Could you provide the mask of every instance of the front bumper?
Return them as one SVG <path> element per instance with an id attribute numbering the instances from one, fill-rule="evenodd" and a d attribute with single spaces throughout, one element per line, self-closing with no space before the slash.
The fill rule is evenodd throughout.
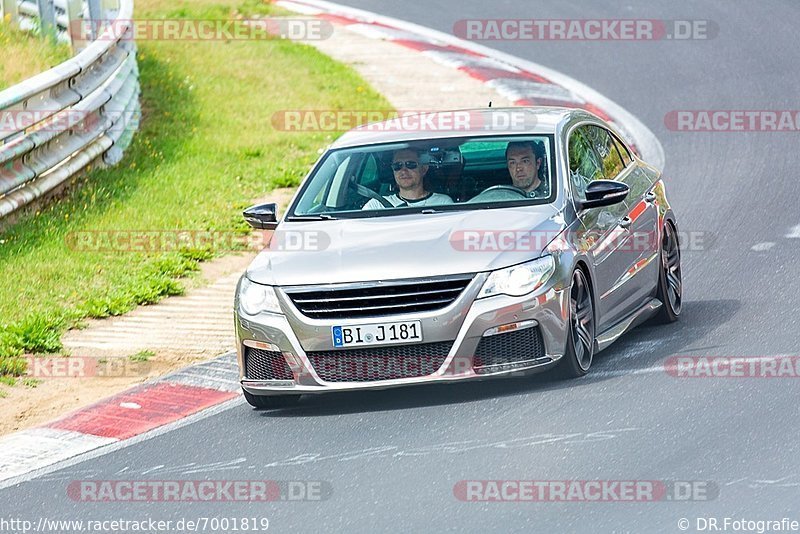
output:
<path id="1" fill-rule="evenodd" d="M 308 394 L 334 391 L 380 389 L 410 385 L 471 380 L 543 371 L 555 365 L 563 355 L 566 345 L 569 291 L 552 281 L 532 294 L 522 297 L 497 296 L 474 300 L 486 278 L 486 274 L 478 274 L 455 302 L 443 309 L 429 312 L 352 320 L 315 320 L 302 316 L 282 290 L 276 289 L 285 315 L 270 314 L 246 315 L 237 306 L 235 314 L 238 359 L 241 385 L 248 393 L 259 395 Z M 452 345 L 442 363 L 435 372 L 419 376 L 368 381 L 325 381 L 312 364 L 309 354 L 318 351 L 337 351 L 332 345 L 331 327 L 343 324 L 352 324 L 421 320 L 424 343 L 450 342 Z M 502 365 L 482 366 L 475 356 L 479 343 L 497 327 L 517 324 L 520 328 L 539 328 L 543 348 L 535 358 Z M 291 371 L 292 380 L 257 380 L 246 377 L 245 352 L 247 347 L 281 353 Z"/>

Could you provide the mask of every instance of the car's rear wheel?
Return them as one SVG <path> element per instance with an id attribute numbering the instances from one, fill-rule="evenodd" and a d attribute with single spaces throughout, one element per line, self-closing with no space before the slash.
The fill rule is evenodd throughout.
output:
<path id="1" fill-rule="evenodd" d="M 680 248 L 677 232 L 672 223 L 666 222 L 661 241 L 659 279 L 657 297 L 663 304 L 656 319 L 661 323 L 670 323 L 676 321 L 681 313 L 682 303 L 682 282 Z"/>
<path id="2" fill-rule="evenodd" d="M 248 403 L 255 408 L 260 409 L 272 409 L 293 406 L 299 401 L 301 395 L 290 395 L 272 396 L 254 395 L 244 390 L 243 391 L 244 397 Z"/>
<path id="3" fill-rule="evenodd" d="M 570 295 L 569 307 L 570 313 L 567 335 L 567 341 L 566 350 L 560 368 L 562 375 L 573 378 L 583 376 L 588 372 L 592 362 L 595 346 L 595 317 L 591 292 L 591 288 L 583 271 L 577 269 L 573 274 Z"/>

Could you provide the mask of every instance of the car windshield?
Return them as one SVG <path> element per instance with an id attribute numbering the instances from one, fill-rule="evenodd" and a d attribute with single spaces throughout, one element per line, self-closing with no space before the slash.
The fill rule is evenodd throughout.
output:
<path id="1" fill-rule="evenodd" d="M 553 138 L 550 134 L 529 136 L 458 138 L 375 145 L 333 150 L 327 153 L 304 184 L 286 220 L 306 218 L 373 217 L 403 214 L 412 211 L 440 211 L 480 209 L 552 202 L 557 191 L 553 176 Z"/>

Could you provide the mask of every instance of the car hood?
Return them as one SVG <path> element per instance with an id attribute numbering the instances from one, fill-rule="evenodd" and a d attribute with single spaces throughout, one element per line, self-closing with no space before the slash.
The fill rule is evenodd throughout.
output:
<path id="1" fill-rule="evenodd" d="M 365 218 L 281 223 L 266 249 L 260 253 L 247 270 L 247 277 L 257 283 L 282 286 L 400 279 L 488 271 L 514 265 L 539 256 L 543 248 L 565 228 L 563 216 L 552 206 L 526 207 Z"/>

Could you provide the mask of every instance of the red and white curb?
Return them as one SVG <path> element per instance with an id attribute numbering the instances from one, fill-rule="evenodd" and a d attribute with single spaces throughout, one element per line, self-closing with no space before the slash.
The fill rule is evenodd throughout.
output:
<path id="1" fill-rule="evenodd" d="M 290 10 L 345 26 L 350 30 L 371 38 L 389 41 L 418 51 L 439 63 L 459 70 L 482 82 L 518 106 L 557 106 L 586 109 L 614 125 L 628 142 L 632 144 L 643 159 L 662 171 L 665 163 L 664 151 L 656 136 L 635 116 L 608 98 L 586 85 L 562 73 L 548 68 L 458 37 L 409 22 L 322 0 L 276 0 L 276 4 Z"/>
<path id="2" fill-rule="evenodd" d="M 212 360 L 185 368 L 154 381 L 146 383 L 74 412 L 43 426 L 22 431 L 0 438 L 0 487 L 11 485 L 21 476 L 51 466 L 94 450 L 125 441 L 186 418 L 241 396 L 235 353 L 230 353 Z"/>

